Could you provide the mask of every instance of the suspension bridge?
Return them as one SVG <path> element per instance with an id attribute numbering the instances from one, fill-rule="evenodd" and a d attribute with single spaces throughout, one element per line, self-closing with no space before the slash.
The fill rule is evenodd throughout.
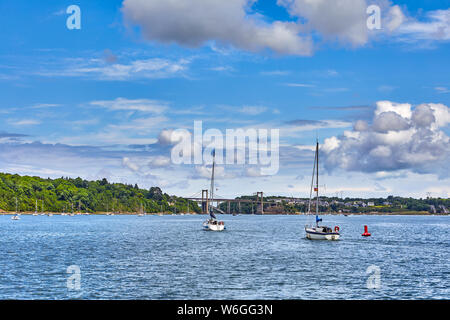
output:
<path id="1" fill-rule="evenodd" d="M 202 213 L 206 214 L 210 205 L 215 211 L 225 214 L 241 213 L 241 203 L 249 203 L 253 206 L 254 204 L 256 207 L 256 214 L 264 214 L 264 204 L 269 202 L 264 201 L 263 192 L 256 192 L 256 199 L 245 199 L 235 198 L 237 199 L 226 198 L 216 194 L 215 193 L 213 198 L 209 197 L 209 190 L 204 189 L 199 192 L 188 197 L 186 199 L 200 203 L 202 209 Z M 237 203 L 237 212 L 231 212 L 231 203 Z M 219 208 L 221 203 L 226 203 L 226 211 Z"/>

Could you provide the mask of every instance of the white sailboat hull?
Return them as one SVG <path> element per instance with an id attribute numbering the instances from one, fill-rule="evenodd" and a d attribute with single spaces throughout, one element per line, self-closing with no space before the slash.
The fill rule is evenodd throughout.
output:
<path id="1" fill-rule="evenodd" d="M 203 224 L 203 229 L 206 231 L 223 231 L 225 228 L 224 224 L 213 224 L 208 221 L 205 221 Z"/>
<path id="2" fill-rule="evenodd" d="M 307 239 L 314 240 L 328 240 L 332 241 L 339 240 L 340 234 L 337 232 L 323 232 L 319 230 L 316 230 L 316 228 L 305 228 L 306 236 Z"/>

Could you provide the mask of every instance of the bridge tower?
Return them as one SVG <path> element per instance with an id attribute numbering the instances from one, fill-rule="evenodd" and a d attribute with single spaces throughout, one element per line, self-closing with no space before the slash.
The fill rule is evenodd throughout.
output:
<path id="1" fill-rule="evenodd" d="M 204 214 L 208 214 L 208 190 L 202 190 L 202 195 L 201 199 L 202 207 L 202 213 Z"/>
<path id="2" fill-rule="evenodd" d="M 263 201 L 263 192 L 257 192 L 257 200 L 259 203 L 257 207 L 257 213 L 262 214 L 264 214 Z"/>

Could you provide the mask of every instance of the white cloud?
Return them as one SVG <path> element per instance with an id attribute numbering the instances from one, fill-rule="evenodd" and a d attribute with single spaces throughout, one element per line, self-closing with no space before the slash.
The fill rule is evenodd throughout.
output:
<path id="1" fill-rule="evenodd" d="M 212 174 L 212 168 L 213 167 L 204 165 L 202 166 L 195 166 L 194 172 L 190 177 L 190 178 L 195 179 L 210 179 Z M 216 164 L 214 172 L 215 177 L 225 179 L 234 178 L 235 176 L 234 174 L 226 172 L 224 167 L 222 166 L 217 166 Z"/>
<path id="2" fill-rule="evenodd" d="M 218 48 L 217 44 L 255 52 L 268 49 L 280 54 L 303 55 L 312 55 L 315 46 L 314 39 L 337 42 L 354 47 L 364 46 L 372 39 L 411 41 L 424 40 L 450 40 L 450 9 L 429 11 L 425 15 L 425 21 L 421 21 L 416 18 L 407 15 L 399 5 L 395 5 L 389 0 L 276 0 L 277 5 L 285 8 L 295 21 L 284 21 L 277 20 L 270 22 L 268 17 L 251 9 L 256 0 L 211 0 L 207 1 L 199 0 L 124 0 L 122 9 L 127 22 L 141 26 L 143 36 L 148 40 L 166 43 L 175 43 L 190 47 L 198 47 L 208 43 L 215 51 L 229 54 Z M 369 30 L 367 23 L 369 16 L 366 10 L 370 5 L 378 5 L 381 9 L 381 29 Z M 280 75 L 285 74 L 274 71 L 265 74 Z"/>
<path id="3" fill-rule="evenodd" d="M 262 169 L 258 167 L 252 167 L 254 166 L 245 168 L 244 172 L 244 176 L 249 177 L 268 177 L 267 175 L 263 174 Z"/>
<path id="4" fill-rule="evenodd" d="M 17 126 L 22 126 L 37 125 L 41 123 L 39 120 L 33 119 L 24 119 L 20 120 L 11 120 L 8 122 L 12 125 Z"/>
<path id="5" fill-rule="evenodd" d="M 351 126 L 351 123 L 349 122 L 338 120 L 306 120 L 301 119 L 297 120 L 292 120 L 287 123 L 289 125 L 286 127 L 282 127 L 280 135 L 284 137 L 286 136 L 290 136 L 295 133 L 299 132 L 310 131 L 319 129 L 336 128 L 346 128 Z"/>
<path id="6" fill-rule="evenodd" d="M 267 111 L 267 107 L 261 106 L 244 106 L 238 110 L 241 114 L 242 113 L 249 115 L 257 115 L 263 113 Z"/>
<path id="7" fill-rule="evenodd" d="M 81 58 L 67 58 L 62 61 L 58 61 L 48 69 L 40 70 L 33 73 L 41 76 L 52 77 L 76 77 L 87 78 L 106 81 L 124 81 L 136 79 L 156 79 L 176 77 L 184 77 L 191 60 L 187 59 L 180 59 L 176 61 L 161 58 L 139 59 L 129 61 L 121 63 L 115 63 L 111 61 L 106 61 L 102 58 L 93 58 L 89 59 Z"/>
<path id="8" fill-rule="evenodd" d="M 135 163 L 131 161 L 128 157 L 124 157 L 122 160 L 122 165 L 127 168 L 131 170 L 131 171 L 138 172 L 140 169 L 140 167 Z"/>
<path id="9" fill-rule="evenodd" d="M 285 76 L 291 74 L 291 71 L 285 70 L 274 70 L 272 71 L 261 71 L 260 73 L 261 75 L 274 76 Z"/>
<path id="10" fill-rule="evenodd" d="M 38 103 L 40 104 L 36 104 L 29 107 L 29 108 L 33 109 L 37 109 L 50 108 L 62 106 L 60 104 L 56 104 L 42 103 Z"/>
<path id="11" fill-rule="evenodd" d="M 290 14 L 294 16 L 303 18 L 307 20 L 306 25 L 310 29 L 318 31 L 325 39 L 336 40 L 356 46 L 364 45 L 368 40 L 368 29 L 366 25 L 367 16 L 366 13 L 367 4 L 365 0 L 317 0 L 313 1 L 309 0 L 278 0 L 277 3 L 287 8 Z"/>
<path id="12" fill-rule="evenodd" d="M 439 86 L 434 88 L 438 93 L 450 93 L 450 89 L 449 89 L 446 87 Z"/>
<path id="13" fill-rule="evenodd" d="M 101 61 L 98 65 L 75 68 L 69 71 L 73 75 L 84 75 L 97 77 L 102 80 L 127 80 L 131 78 L 166 78 L 182 74 L 182 72 L 186 70 L 186 65 L 190 62 L 184 58 L 176 62 L 167 60 L 168 59 L 152 58 L 154 59 L 138 60 L 132 61 L 128 64 L 121 64 L 117 63 L 111 64 L 104 64 Z"/>
<path id="14" fill-rule="evenodd" d="M 171 162 L 170 158 L 163 156 L 157 156 L 149 162 L 149 166 L 155 168 L 166 167 L 170 165 L 171 163 Z"/>
<path id="15" fill-rule="evenodd" d="M 426 21 L 419 21 L 411 17 L 398 28 L 397 33 L 406 41 L 429 40 L 439 40 L 441 41 L 450 40 L 450 8 L 445 10 L 439 10 L 431 11 L 426 13 Z"/>
<path id="16" fill-rule="evenodd" d="M 93 101 L 89 103 L 90 105 L 103 107 L 113 111 L 122 110 L 128 110 L 154 113 L 158 114 L 162 113 L 168 109 L 167 103 L 162 101 L 146 99 L 128 99 L 119 97 L 114 100 Z"/>
<path id="17" fill-rule="evenodd" d="M 301 83 L 287 83 L 284 85 L 291 87 L 305 87 L 309 88 L 311 87 L 315 87 L 314 85 Z"/>
<path id="18" fill-rule="evenodd" d="M 390 8 L 388 13 L 386 17 L 383 22 L 383 23 L 390 32 L 392 32 L 398 29 L 405 20 L 406 19 L 404 14 L 398 5 L 395 5 Z"/>
<path id="19" fill-rule="evenodd" d="M 165 145 L 174 145 L 180 142 L 181 141 L 190 141 L 191 139 L 191 134 L 189 131 L 185 130 L 165 129 L 161 130 L 158 136 L 158 143 L 164 146 Z"/>
<path id="20" fill-rule="evenodd" d="M 446 105 L 429 103 L 420 105 L 413 109 L 410 104 L 403 104 L 387 101 L 377 102 L 377 108 L 374 113 L 374 117 L 371 126 L 366 122 L 355 123 L 354 131 L 346 131 L 340 136 L 326 139 L 322 147 L 325 157 L 325 165 L 327 169 L 332 170 L 339 168 L 350 171 L 374 172 L 383 171 L 394 171 L 406 169 L 419 173 L 435 173 L 441 176 L 448 176 L 450 167 L 450 138 L 441 129 L 450 123 L 450 110 Z"/>
<path id="21" fill-rule="evenodd" d="M 200 0 L 155 0 L 151 1 L 139 0 L 124 0 L 122 10 L 127 21 L 141 26 L 144 37 L 149 40 L 155 40 L 166 43 L 176 43 L 190 47 L 197 47 L 203 45 L 207 42 L 213 40 L 223 44 L 250 51 L 258 51 L 269 49 L 282 54 L 308 55 L 312 54 L 312 42 L 310 38 L 299 35 L 300 26 L 293 22 L 276 21 L 269 23 L 259 14 L 251 13 L 251 6 L 255 0 L 210 0 L 206 1 Z"/>

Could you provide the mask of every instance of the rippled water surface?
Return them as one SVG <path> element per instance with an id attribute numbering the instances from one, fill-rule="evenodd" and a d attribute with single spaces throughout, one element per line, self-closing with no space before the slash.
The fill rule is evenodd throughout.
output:
<path id="1" fill-rule="evenodd" d="M 20 221 L 12 221 L 9 216 L 0 216 L 0 299 L 244 299 L 450 299 L 450 216 L 323 216 L 324 223 L 330 226 L 340 225 L 342 240 L 335 242 L 305 240 L 303 228 L 309 217 L 303 216 L 259 216 L 253 215 L 221 216 L 228 229 L 224 232 L 207 232 L 200 230 L 204 216 L 54 216 L 22 216 Z M 80 291 L 67 289 L 67 268 L 71 265 L 78 265 L 81 271 L 81 287 Z M 366 269 L 373 264 L 380 268 L 380 289 L 368 289 Z M 365 223 L 373 237 L 365 238 L 361 237 Z"/>

